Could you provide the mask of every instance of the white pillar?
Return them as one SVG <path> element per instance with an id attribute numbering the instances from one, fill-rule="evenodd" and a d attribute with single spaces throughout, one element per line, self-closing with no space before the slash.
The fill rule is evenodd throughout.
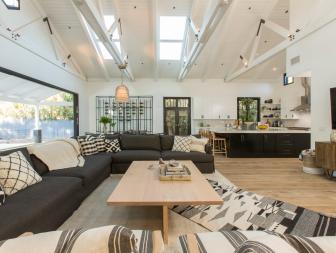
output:
<path id="1" fill-rule="evenodd" d="M 35 112 L 35 125 L 34 123 L 35 127 L 35 131 L 36 130 L 40 129 L 40 121 L 39 108 L 39 104 L 37 104 L 34 106 Z"/>

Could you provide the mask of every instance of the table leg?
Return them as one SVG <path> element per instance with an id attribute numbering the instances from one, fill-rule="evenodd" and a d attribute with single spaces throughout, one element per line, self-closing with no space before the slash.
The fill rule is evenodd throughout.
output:
<path id="1" fill-rule="evenodd" d="M 163 239 L 165 244 L 169 243 L 168 242 L 168 221 L 169 223 L 168 214 L 168 206 L 163 206 L 163 218 L 162 222 L 164 223 L 162 223 L 163 227 L 162 225 Z"/>

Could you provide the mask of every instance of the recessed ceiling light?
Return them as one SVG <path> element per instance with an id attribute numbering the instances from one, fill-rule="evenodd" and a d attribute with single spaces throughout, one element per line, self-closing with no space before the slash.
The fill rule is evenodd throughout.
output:
<path id="1" fill-rule="evenodd" d="M 176 6 L 171 7 L 175 10 L 176 8 Z"/>
<path id="2" fill-rule="evenodd" d="M 289 10 L 286 10 L 285 13 L 288 14 L 289 12 Z"/>
<path id="3" fill-rule="evenodd" d="M 268 43 L 267 39 L 266 41 L 265 39 L 264 43 Z"/>
<path id="4" fill-rule="evenodd" d="M 277 71 L 277 67 L 273 67 L 272 69 L 274 72 Z"/>
<path id="5" fill-rule="evenodd" d="M 252 8 L 251 5 L 248 9 L 249 10 L 253 9 Z"/>
<path id="6" fill-rule="evenodd" d="M 132 7 L 135 9 L 138 7 L 136 6 Z"/>

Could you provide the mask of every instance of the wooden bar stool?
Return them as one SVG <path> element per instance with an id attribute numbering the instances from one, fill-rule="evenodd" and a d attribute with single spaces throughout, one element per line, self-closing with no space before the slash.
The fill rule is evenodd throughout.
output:
<path id="1" fill-rule="evenodd" d="M 211 132 L 211 141 L 212 145 L 213 155 L 218 154 L 224 154 L 227 158 L 227 147 L 226 138 L 216 136 L 216 134 L 215 132 Z"/>

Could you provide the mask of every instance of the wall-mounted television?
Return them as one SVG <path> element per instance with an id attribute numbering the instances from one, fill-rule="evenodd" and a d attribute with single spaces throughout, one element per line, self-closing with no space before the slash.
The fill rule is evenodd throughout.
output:
<path id="1" fill-rule="evenodd" d="M 294 77 L 287 76 L 287 73 L 284 73 L 283 78 L 283 85 L 288 85 L 294 83 Z"/>
<path id="2" fill-rule="evenodd" d="M 332 129 L 336 129 L 336 88 L 332 88 L 330 89 L 331 107 L 331 111 L 332 125 Z"/>

